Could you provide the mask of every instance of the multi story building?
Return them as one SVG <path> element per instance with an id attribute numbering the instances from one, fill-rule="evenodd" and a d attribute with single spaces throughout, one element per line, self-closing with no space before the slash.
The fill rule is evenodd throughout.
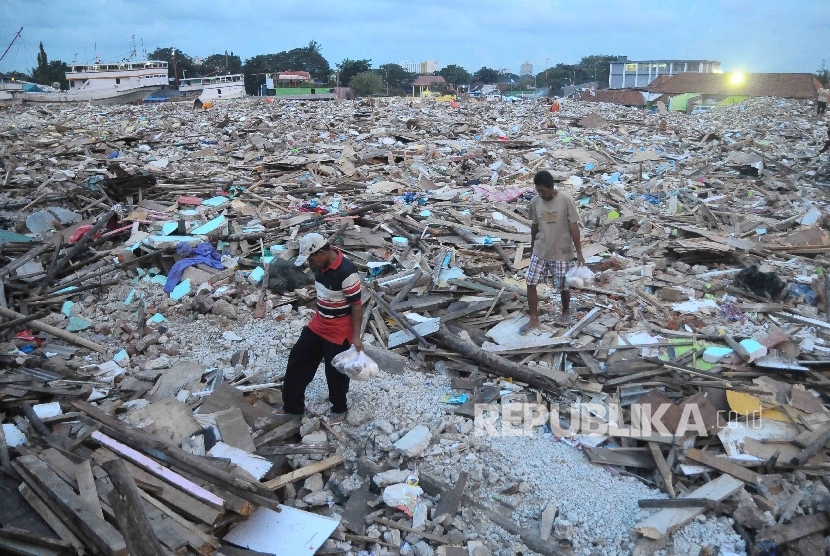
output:
<path id="1" fill-rule="evenodd" d="M 408 72 L 420 75 L 428 75 L 437 71 L 437 60 L 428 60 L 421 62 L 417 62 L 403 61 L 400 65 Z"/>
<path id="2" fill-rule="evenodd" d="M 532 63 L 528 62 L 526 62 L 521 65 L 520 72 L 520 76 L 531 75 L 533 75 L 533 67 Z"/>
<path id="3" fill-rule="evenodd" d="M 616 89 L 645 87 L 660 76 L 671 76 L 683 73 L 721 73 L 720 61 L 702 60 L 665 60 L 631 61 L 626 56 L 622 56 L 610 63 L 609 84 L 609 89 Z"/>

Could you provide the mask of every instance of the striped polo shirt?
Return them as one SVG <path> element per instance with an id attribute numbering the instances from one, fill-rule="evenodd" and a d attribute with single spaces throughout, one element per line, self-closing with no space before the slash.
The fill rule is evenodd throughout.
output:
<path id="1" fill-rule="evenodd" d="M 353 340 L 352 319 L 352 305 L 361 303 L 361 282 L 355 265 L 345 257 L 340 250 L 333 248 L 338 257 L 327 269 L 315 269 L 315 283 L 317 298 L 317 311 L 307 326 L 315 333 L 330 342 L 341 345 L 347 340 L 352 344 Z"/>

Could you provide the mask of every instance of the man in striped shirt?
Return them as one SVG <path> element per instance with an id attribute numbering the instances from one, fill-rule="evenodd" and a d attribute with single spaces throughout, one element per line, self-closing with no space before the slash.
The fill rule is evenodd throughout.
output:
<path id="1" fill-rule="evenodd" d="M 304 327 L 298 340 L 290 352 L 282 389 L 284 406 L 278 413 L 302 415 L 304 411 L 306 389 L 313 379 L 321 362 L 325 360 L 325 373 L 332 407 L 329 423 L 338 423 L 345 419 L 347 411 L 347 396 L 350 380 L 348 376 L 337 371 L 332 364 L 332 358 L 353 345 L 358 352 L 362 351 L 363 345 L 360 335 L 363 312 L 361 297 L 361 282 L 355 265 L 345 257 L 341 251 L 330 246 L 321 234 L 311 233 L 304 236 L 300 242 L 300 253 L 295 262 L 298 267 L 307 262 L 314 269 L 317 298 L 317 310 L 308 325 Z"/>

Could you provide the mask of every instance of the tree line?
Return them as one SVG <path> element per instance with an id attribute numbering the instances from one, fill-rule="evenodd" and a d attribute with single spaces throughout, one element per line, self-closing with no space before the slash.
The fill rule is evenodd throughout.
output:
<path id="1" fill-rule="evenodd" d="M 312 39 L 306 46 L 276 53 L 255 55 L 243 62 L 239 56 L 227 51 L 223 54 L 214 54 L 198 62 L 189 54 L 170 48 L 157 48 L 148 54 L 148 59 L 167 61 L 170 79 L 179 79 L 226 74 L 244 73 L 246 90 L 249 95 L 259 94 L 266 74 L 284 71 L 307 71 L 317 84 L 324 86 L 349 86 L 357 95 L 366 96 L 374 94 L 405 95 L 412 90 L 410 84 L 418 77 L 397 63 L 387 63 L 374 68 L 371 59 L 345 59 L 332 67 L 323 55 L 321 45 Z M 584 57 L 576 64 L 557 63 L 533 75 L 520 75 L 502 72 L 485 66 L 472 73 L 458 64 L 448 64 L 434 74 L 444 78 L 446 86 L 432 87 L 440 92 L 465 89 L 475 84 L 499 84 L 499 90 L 527 90 L 541 88 L 547 89 L 549 95 L 562 95 L 565 86 L 596 82 L 600 88 L 607 88 L 610 68 L 609 63 L 618 57 L 611 55 L 592 55 Z M 64 90 L 69 87 L 65 77 L 67 64 L 59 60 L 49 60 L 41 42 L 37 59 L 37 66 L 28 74 L 13 72 L 5 76 L 51 85 L 58 82 Z M 830 75 L 822 61 L 822 66 L 814 75 L 825 84 Z"/>

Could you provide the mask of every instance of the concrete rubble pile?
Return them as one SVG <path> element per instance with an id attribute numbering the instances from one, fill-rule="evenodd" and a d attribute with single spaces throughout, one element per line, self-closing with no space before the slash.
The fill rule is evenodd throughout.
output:
<path id="1" fill-rule="evenodd" d="M 249 98 L 194 111 L 188 105 L 15 107 L 0 113 L 0 341 L 0 480 L 6 500 L 0 510 L 0 548 L 21 554 L 128 553 L 252 555 L 266 553 L 465 555 L 505 554 L 817 554 L 830 548 L 830 411 L 830 235 L 826 215 L 830 171 L 815 154 L 827 131 L 809 103 L 761 97 L 695 117 L 573 101 L 555 113 L 541 100 L 514 104 L 466 99 L 450 104 L 399 98 L 320 103 Z M 325 384 L 319 375 L 311 385 L 304 419 L 276 414 L 287 354 L 315 307 L 313 276 L 293 265 L 301 236 L 319 232 L 355 262 L 364 278 L 364 343 L 381 370 L 378 378 L 352 384 L 349 416 L 343 425 L 328 424 Z M 529 263 L 532 175 L 545 168 L 580 207 L 583 255 L 594 279 L 572 283 L 572 323 L 556 322 L 558 296 L 541 288 L 542 326 L 523 336 L 518 330 L 528 319 L 523 274 Z"/>

